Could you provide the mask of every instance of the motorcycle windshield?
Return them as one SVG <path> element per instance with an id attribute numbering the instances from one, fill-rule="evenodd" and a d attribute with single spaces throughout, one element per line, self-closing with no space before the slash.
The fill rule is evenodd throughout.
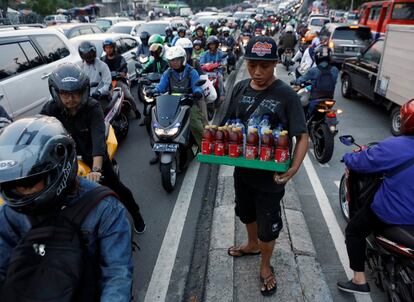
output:
<path id="1" fill-rule="evenodd" d="M 163 127 L 167 127 L 171 125 L 173 122 L 180 106 L 180 102 L 181 98 L 180 96 L 168 95 L 162 95 L 157 98 L 156 103 L 157 114 L 157 118 L 159 125 Z"/>
<path id="2" fill-rule="evenodd" d="M 158 73 L 149 73 L 146 77 L 152 82 L 159 82 L 161 78 L 162 74 Z"/>

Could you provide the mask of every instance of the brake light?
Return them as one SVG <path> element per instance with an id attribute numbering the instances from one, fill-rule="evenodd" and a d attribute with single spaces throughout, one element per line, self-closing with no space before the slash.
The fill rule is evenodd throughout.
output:
<path id="1" fill-rule="evenodd" d="M 336 113 L 334 112 L 329 112 L 328 114 L 327 112 L 327 117 L 330 118 L 336 118 Z"/>
<path id="2" fill-rule="evenodd" d="M 358 26 L 349 26 L 349 28 L 354 29 L 358 29 L 360 27 Z"/>

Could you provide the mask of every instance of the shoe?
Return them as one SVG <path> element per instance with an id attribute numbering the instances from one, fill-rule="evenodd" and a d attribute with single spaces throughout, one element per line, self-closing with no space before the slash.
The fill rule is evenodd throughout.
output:
<path id="1" fill-rule="evenodd" d="M 140 234 L 144 233 L 146 230 L 146 225 L 140 213 L 139 213 L 135 216 L 137 217 L 133 217 L 133 229 L 135 233 Z"/>
<path id="2" fill-rule="evenodd" d="M 134 112 L 137 120 L 140 120 L 141 118 L 141 112 L 140 114 L 139 110 L 137 110 Z"/>
<path id="3" fill-rule="evenodd" d="M 158 163 L 160 158 L 159 159 L 159 155 L 155 155 L 149 162 L 150 165 L 154 165 Z"/>
<path id="4" fill-rule="evenodd" d="M 362 294 L 369 294 L 370 292 L 370 288 L 368 283 L 362 284 L 361 285 L 353 283 L 351 278 L 351 280 L 344 282 L 337 282 L 337 285 L 338 289 L 339 289 L 346 292 Z"/>

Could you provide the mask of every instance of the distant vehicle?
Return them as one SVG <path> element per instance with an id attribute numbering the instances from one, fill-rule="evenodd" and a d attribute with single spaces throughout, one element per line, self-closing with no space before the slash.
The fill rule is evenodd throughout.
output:
<path id="1" fill-rule="evenodd" d="M 361 5 L 359 17 L 359 24 L 369 26 L 375 38 L 377 38 L 384 35 L 388 24 L 414 25 L 414 0 L 391 0 L 387 1 L 367 2 Z"/>
<path id="2" fill-rule="evenodd" d="M 130 19 L 126 17 L 101 17 L 103 18 L 99 18 L 96 20 L 96 24 L 97 24 L 101 27 L 103 31 L 107 31 L 111 26 L 120 22 L 130 21 Z"/>
<path id="3" fill-rule="evenodd" d="M 330 22 L 330 18 L 325 16 L 312 16 L 309 18 L 308 25 L 309 31 L 312 33 L 319 32 L 325 24 L 329 23 Z"/>
<path id="4" fill-rule="evenodd" d="M 219 12 L 217 11 L 219 10 L 215 7 L 205 7 L 205 11 Z"/>
<path id="5" fill-rule="evenodd" d="M 384 39 L 380 38 L 373 43 L 361 54 L 356 57 L 345 59 L 342 68 L 342 85 L 341 89 L 342 95 L 346 98 L 350 98 L 357 92 L 368 98 L 376 104 L 385 106 L 390 113 L 391 119 L 391 132 L 395 135 L 400 134 L 400 118 L 399 114 L 401 105 L 414 97 L 414 61 L 410 59 L 412 56 L 412 48 L 414 44 L 414 26 L 406 25 L 389 25 Z"/>
<path id="6" fill-rule="evenodd" d="M 205 10 L 207 11 L 200 12 L 195 14 L 196 17 L 207 16 L 219 15 L 218 14 L 218 12 L 216 11 L 211 11 Z"/>
<path id="7" fill-rule="evenodd" d="M 135 54 L 139 44 L 137 39 L 128 34 L 114 33 L 104 33 L 100 34 L 86 35 L 76 37 L 70 40 L 70 41 L 77 50 L 79 46 L 83 41 L 89 41 L 95 45 L 97 52 L 97 58 L 102 58 L 105 54 L 103 48 L 103 41 L 107 39 L 111 39 L 115 42 L 116 48 L 117 53 L 121 54 L 125 59 L 128 65 L 128 79 L 133 80 L 136 78 L 135 60 L 136 56 Z"/>
<path id="8" fill-rule="evenodd" d="M 357 13 L 353 12 L 346 12 L 345 17 L 345 22 L 348 24 L 357 25 L 358 23 L 358 21 L 359 17 Z"/>
<path id="9" fill-rule="evenodd" d="M 139 25 L 140 24 L 145 23 L 145 21 L 124 21 L 126 22 L 122 22 L 112 25 L 107 31 L 107 33 L 118 33 L 129 34 L 136 37 Z"/>
<path id="10" fill-rule="evenodd" d="M 68 23 L 68 17 L 62 14 L 58 14 L 60 15 L 49 15 L 45 17 L 43 21 L 46 25 L 51 26 L 49 25 L 54 25 L 64 23 Z"/>
<path id="11" fill-rule="evenodd" d="M 332 51 L 332 61 L 336 64 L 342 64 L 343 59 L 356 56 L 364 50 L 372 41 L 372 37 L 370 28 L 366 26 L 351 25 L 347 25 L 339 23 L 328 23 L 320 30 L 320 39 L 328 41 L 328 44 Z"/>
<path id="12" fill-rule="evenodd" d="M 149 33 L 150 35 L 157 34 L 162 35 L 160 36 L 165 37 L 165 28 L 170 25 L 170 22 L 161 20 L 156 20 L 158 21 L 151 21 L 139 24 L 137 30 L 137 36 L 139 36 L 141 32 L 145 31 Z"/>
<path id="13" fill-rule="evenodd" d="M 93 23 L 68 23 L 64 24 L 60 24 L 53 26 L 49 27 L 55 29 L 56 29 L 60 31 L 69 39 L 73 38 L 74 37 L 87 34 L 102 33 L 103 33 L 103 31 L 97 24 Z"/>
<path id="14" fill-rule="evenodd" d="M 345 16 L 346 12 L 341 10 L 336 10 L 334 16 L 333 15 L 334 22 L 339 23 L 344 23 L 345 21 Z"/>

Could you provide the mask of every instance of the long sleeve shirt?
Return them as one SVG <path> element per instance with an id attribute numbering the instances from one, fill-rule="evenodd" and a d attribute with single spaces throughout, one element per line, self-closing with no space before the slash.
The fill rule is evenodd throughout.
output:
<path id="1" fill-rule="evenodd" d="M 98 59 L 95 59 L 95 62 L 92 64 L 83 63 L 82 68 L 83 70 L 89 78 L 91 83 L 99 83 L 97 87 L 91 87 L 90 92 L 91 96 L 95 91 L 99 91 L 103 95 L 108 95 L 112 82 L 111 73 L 109 68 L 107 64 Z"/>

